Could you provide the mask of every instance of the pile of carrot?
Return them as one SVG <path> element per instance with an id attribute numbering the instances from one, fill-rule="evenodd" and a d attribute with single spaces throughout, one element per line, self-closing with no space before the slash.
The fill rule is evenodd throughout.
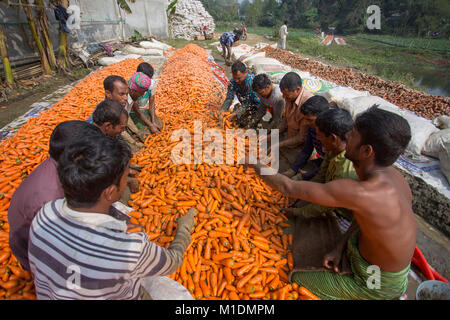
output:
<path id="1" fill-rule="evenodd" d="M 90 115 L 97 104 L 104 99 L 103 79 L 112 74 L 123 76 L 126 80 L 135 72 L 137 65 L 143 60 L 130 59 L 103 68 L 93 73 L 72 88 L 70 92 L 59 101 L 51 108 L 43 112 L 35 118 L 30 119 L 10 138 L 0 141 L 0 299 L 7 299 L 16 300 L 36 298 L 30 272 L 24 271 L 9 249 L 9 227 L 7 213 L 12 195 L 24 179 L 43 161 L 48 157 L 48 147 L 50 135 L 57 124 L 67 120 L 86 120 Z"/>
<path id="2" fill-rule="evenodd" d="M 226 94 L 225 89 L 214 76 L 206 60 L 206 51 L 197 46 L 191 44 L 172 54 L 163 68 L 155 95 L 156 110 L 164 122 L 164 127 L 160 135 L 148 137 L 145 143 L 147 147 L 133 158 L 134 163 L 145 166 L 140 173 L 141 186 L 139 192 L 132 194 L 129 204 L 133 209 L 131 222 L 142 227 L 132 231 L 145 231 L 151 240 L 164 247 L 168 247 L 176 234 L 177 219 L 185 214 L 192 206 L 199 210 L 190 245 L 186 251 L 183 264 L 170 277 L 185 286 L 196 299 L 212 299 L 235 300 L 241 299 L 314 300 L 319 299 L 306 289 L 295 284 L 289 284 L 288 274 L 293 267 L 292 244 L 292 234 L 288 235 L 283 232 L 283 228 L 288 227 L 287 218 L 279 212 L 279 207 L 286 206 L 288 199 L 264 183 L 252 169 L 246 170 L 241 165 L 207 164 L 204 158 L 201 163 L 177 164 L 171 161 L 171 151 L 179 142 L 170 140 L 173 130 L 184 129 L 191 133 L 192 161 L 196 151 L 193 137 L 194 121 L 201 121 L 203 132 L 209 128 L 217 128 L 225 135 L 225 130 L 234 127 L 227 114 L 218 122 L 217 111 Z"/>
<path id="3" fill-rule="evenodd" d="M 185 254 L 183 265 L 170 277 L 184 285 L 196 299 L 285 299 L 318 300 L 315 296 L 305 288 L 288 283 L 288 274 L 294 264 L 291 249 L 292 235 L 283 234 L 283 228 L 288 226 L 286 217 L 279 213 L 279 207 L 286 205 L 287 199 L 264 183 L 252 170 L 244 170 L 243 166 L 207 163 L 178 165 L 171 161 L 171 150 L 180 141 L 171 141 L 171 134 L 178 129 L 186 129 L 192 135 L 195 121 L 201 121 L 203 132 L 209 128 L 218 128 L 222 133 L 233 128 L 233 123 L 226 117 L 219 122 L 217 111 L 226 94 L 225 89 L 214 76 L 208 63 L 206 51 L 195 45 L 188 45 L 182 49 L 170 52 L 155 93 L 155 101 L 158 114 L 165 122 L 161 134 L 149 136 L 146 141 L 146 148 L 132 158 L 132 162 L 145 166 L 140 175 L 141 187 L 139 192 L 131 195 L 130 205 L 134 210 L 131 214 L 131 222 L 139 226 L 134 232 L 145 231 L 151 240 L 168 248 L 176 232 L 178 218 L 194 207 L 199 211 L 192 236 L 192 242 Z M 7 212 L 12 195 L 19 185 L 38 165 L 48 157 L 48 144 L 51 133 L 58 123 L 68 120 L 85 120 L 104 97 L 103 80 L 109 75 L 116 74 L 128 79 L 142 60 L 129 59 L 100 69 L 79 83 L 62 99 L 50 109 L 31 119 L 10 138 L 0 142 L 0 299 L 36 299 L 31 273 L 23 270 L 9 248 L 9 228 Z"/>

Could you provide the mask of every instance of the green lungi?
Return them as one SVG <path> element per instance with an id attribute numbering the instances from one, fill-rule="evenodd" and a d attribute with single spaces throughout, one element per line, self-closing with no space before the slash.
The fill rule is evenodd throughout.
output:
<path id="1" fill-rule="evenodd" d="M 292 281 L 306 288 L 323 300 L 365 300 L 374 299 L 378 300 L 397 299 L 403 295 L 406 291 L 408 281 L 407 277 L 410 269 L 410 265 L 398 272 L 394 272 L 380 271 L 380 289 L 369 289 L 368 282 L 373 284 L 374 272 L 366 272 L 370 265 L 360 254 L 358 248 L 358 236 L 359 230 L 356 230 L 351 236 L 348 241 L 345 254 L 347 254 L 353 271 L 353 275 L 339 275 L 333 272 L 297 272 L 292 275 Z"/>

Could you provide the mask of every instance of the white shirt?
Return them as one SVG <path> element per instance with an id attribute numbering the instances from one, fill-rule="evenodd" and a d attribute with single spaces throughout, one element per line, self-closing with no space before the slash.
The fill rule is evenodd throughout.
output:
<path id="1" fill-rule="evenodd" d="M 287 27 L 285 24 L 281 26 L 280 31 L 280 37 L 282 37 L 282 38 L 287 36 L 288 32 L 287 31 Z"/>

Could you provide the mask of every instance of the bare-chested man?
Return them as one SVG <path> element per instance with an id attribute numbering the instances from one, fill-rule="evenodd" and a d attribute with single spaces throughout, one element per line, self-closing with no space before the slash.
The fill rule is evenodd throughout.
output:
<path id="1" fill-rule="evenodd" d="M 294 181 L 281 174 L 265 175 L 261 177 L 285 195 L 326 206 L 347 208 L 353 211 L 355 222 L 349 229 L 335 249 L 324 257 L 324 265 L 332 272 L 297 272 L 293 274 L 292 280 L 304 286 L 323 299 L 397 299 L 406 291 L 408 273 L 416 242 L 416 223 L 412 207 L 412 195 L 408 184 L 401 174 L 391 166 L 405 149 L 411 138 L 411 130 L 406 120 L 400 116 L 384 110 L 373 107 L 356 118 L 352 131 L 348 135 L 348 142 L 346 148 L 346 157 L 352 161 L 360 181 L 345 179 L 333 181 L 323 184 L 305 181 Z M 353 271 L 352 275 L 339 275 L 332 271 L 337 271 L 342 254 L 347 254 Z M 258 163 L 252 166 L 259 175 L 264 166 Z M 246 158 L 246 163 L 251 163 L 251 159 Z"/>

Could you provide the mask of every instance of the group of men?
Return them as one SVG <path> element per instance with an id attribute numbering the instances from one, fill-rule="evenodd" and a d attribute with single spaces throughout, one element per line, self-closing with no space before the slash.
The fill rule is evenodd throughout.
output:
<path id="1" fill-rule="evenodd" d="M 190 242 L 190 233 L 197 211 L 193 209 L 179 219 L 175 238 L 167 249 L 151 242 L 145 233 L 127 233 L 128 229 L 135 228 L 128 213 L 132 209 L 119 202 L 124 191 L 142 167 L 130 164 L 132 149 L 136 150 L 143 145 L 145 125 L 152 134 L 162 129 L 162 121 L 156 116 L 150 86 L 153 69 L 148 63 L 142 63 L 128 82 L 115 74 L 104 79 L 105 99 L 99 103 L 87 121 L 65 121 L 56 126 L 49 140 L 49 157 L 28 176 L 13 194 L 8 212 L 10 228 L 10 248 L 22 267 L 32 273 L 38 299 L 157 299 L 161 297 L 192 299 L 187 289 L 165 276 L 172 274 L 183 262 L 183 255 Z M 160 287 L 170 288 L 161 293 L 154 289 Z"/>
<path id="2" fill-rule="evenodd" d="M 226 99 L 222 107 L 222 112 L 228 111 L 235 95 L 240 102 L 233 111 L 237 124 L 243 123 L 239 119 L 251 117 L 255 120 L 247 128 L 279 129 L 280 141 L 277 146 L 280 154 L 296 150 L 297 155 L 289 169 L 281 174 L 274 171 L 272 175 L 261 175 L 262 170 L 269 168 L 247 157 L 246 164 L 253 167 L 265 181 L 291 199 L 291 207 L 280 209 L 292 217 L 312 218 L 328 215 L 350 225 L 333 251 L 323 256 L 323 266 L 331 271 L 317 272 L 295 272 L 290 279 L 309 289 L 322 299 L 396 299 L 405 294 L 408 274 L 416 240 L 416 223 L 412 207 L 412 198 L 410 189 L 403 176 L 391 166 L 406 148 L 411 138 L 411 130 L 407 121 L 402 117 L 374 106 L 353 120 L 349 112 L 329 103 L 324 97 L 312 94 L 302 87 L 302 78 L 295 72 L 289 72 L 282 79 L 279 85 L 273 84 L 265 74 L 251 75 L 242 62 L 236 61 L 232 67 L 233 78 L 230 82 Z M 340 265 L 344 253 L 351 263 L 352 275 L 339 275 Z M 368 283 L 371 278 L 371 266 L 375 266 L 380 272 L 380 286 L 375 288 Z M 267 111 L 271 113 L 270 121 L 261 120 Z M 310 170 L 302 171 L 309 162 Z"/>
<path id="3" fill-rule="evenodd" d="M 134 227 L 118 202 L 130 180 L 141 168 L 131 165 L 132 148 L 138 148 L 142 142 L 141 132 L 144 127 L 155 133 L 161 130 L 162 123 L 156 116 L 150 92 L 148 103 L 139 101 L 149 90 L 152 72 L 142 64 L 128 82 L 116 75 L 104 79 L 105 99 L 99 103 L 88 121 L 66 121 L 55 127 L 49 142 L 49 157 L 28 176 L 13 195 L 8 213 L 10 228 L 10 247 L 23 268 L 32 272 L 38 299 L 147 299 L 157 297 L 163 290 L 161 285 L 155 285 L 156 291 L 146 289 L 152 281 L 170 281 L 166 276 L 173 273 L 183 262 L 183 256 L 190 243 L 196 210 L 192 208 L 177 221 L 176 235 L 167 249 L 151 242 L 145 232 L 127 233 L 128 229 Z M 263 125 L 268 129 L 280 129 L 284 137 L 278 146 L 299 148 L 299 156 L 288 172 L 260 176 L 268 183 L 288 197 L 300 201 L 290 208 L 281 208 L 290 215 L 311 218 L 325 214 L 337 215 L 352 223 L 333 251 L 324 256 L 324 265 L 331 272 L 295 272 L 291 279 L 324 299 L 396 299 L 405 292 L 411 259 L 415 245 L 416 227 L 411 205 L 411 190 L 401 174 L 391 166 L 409 143 L 411 132 L 407 121 L 398 115 L 373 107 L 354 121 L 347 111 L 331 107 L 323 97 L 313 95 L 303 88 L 301 78 L 295 73 L 288 73 L 277 87 L 264 73 L 253 78 L 240 61 L 232 65 L 233 75 L 222 110 L 227 111 L 235 94 L 240 98 L 242 110 L 252 110 L 259 120 L 269 111 L 273 117 Z M 381 286 L 377 289 L 367 287 L 368 268 L 373 265 L 379 266 Z M 337 274 L 343 253 L 348 256 L 353 272 L 351 276 Z M 316 168 L 306 174 L 298 173 L 311 157 L 314 149 L 318 153 Z M 177 286 L 177 297 L 193 299 L 186 289 L 174 281 L 169 286 Z M 258 175 L 265 166 L 248 157 L 244 165 L 253 166 Z M 243 111 L 236 110 L 238 119 Z"/>

